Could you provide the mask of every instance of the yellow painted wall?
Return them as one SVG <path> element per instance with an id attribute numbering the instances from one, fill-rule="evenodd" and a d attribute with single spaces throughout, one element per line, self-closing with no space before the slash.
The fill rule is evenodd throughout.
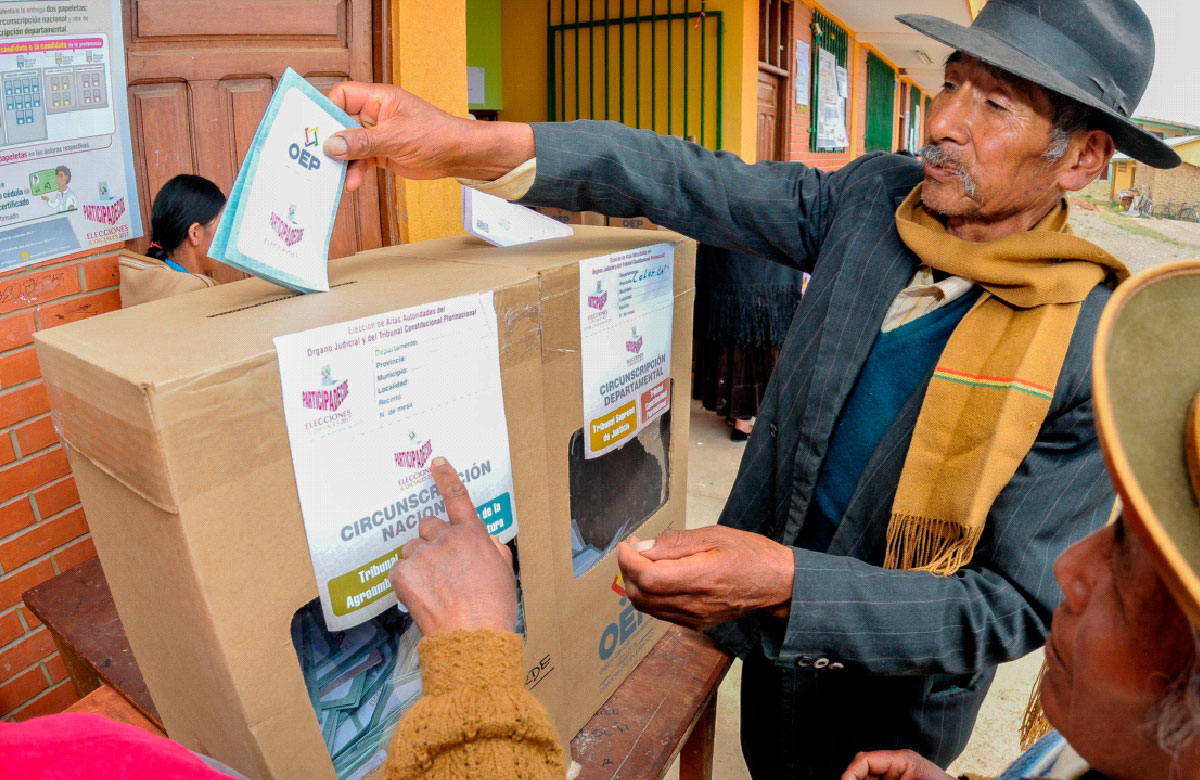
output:
<path id="1" fill-rule="evenodd" d="M 465 0 L 392 0 L 392 30 L 393 82 L 455 115 L 467 115 L 466 47 Z M 461 233 L 461 186 L 453 180 L 406 181 L 400 221 L 406 226 L 409 242 Z"/>
<path id="2" fill-rule="evenodd" d="M 1192 142 L 1184 144 L 1174 147 L 1174 149 L 1185 162 L 1196 166 L 1200 166 L 1200 139 Z"/>
<path id="3" fill-rule="evenodd" d="M 548 119 L 547 28 L 546 4 L 540 0 L 502 0 L 503 80 L 503 103 L 500 119 L 515 121 L 544 121 Z M 725 25 L 722 98 L 723 126 L 722 147 L 753 162 L 756 144 L 757 35 L 757 0 L 708 0 L 705 10 L 723 12 Z M 590 115 L 589 103 L 594 100 L 597 118 L 604 117 L 603 70 L 603 28 L 596 28 L 591 36 L 596 48 L 594 72 L 595 95 L 591 95 L 587 66 L 590 39 L 586 29 L 580 31 L 580 113 L 585 119 Z M 665 69 L 666 57 L 665 22 L 661 22 L 657 33 L 658 83 L 655 107 L 659 132 L 666 132 Z M 609 119 L 620 119 L 620 104 L 617 78 L 620 46 L 618 27 L 609 27 L 608 53 L 610 62 Z M 642 126 L 650 126 L 651 93 L 649 60 L 652 45 L 646 26 L 642 31 Z M 673 82 L 671 134 L 682 135 L 682 76 L 676 75 Z M 705 134 L 708 147 L 715 146 L 715 103 L 709 98 L 705 106 Z M 706 83 L 711 87 L 716 77 L 715 37 L 708 37 Z M 633 76 L 634 26 L 627 24 L 625 36 L 627 79 Z M 696 96 L 689 103 L 688 135 L 699 135 L 699 104 Z M 637 107 L 632 88 L 627 88 L 624 121 L 632 126 L 636 123 Z M 574 84 L 574 31 L 566 36 L 568 84 Z M 682 35 L 677 21 L 672 42 L 672 61 L 682 63 Z M 566 92 L 566 119 L 575 118 L 575 93 L 572 86 Z M 689 71 L 689 91 L 697 95 L 701 78 L 698 65 Z M 694 62 L 699 46 L 699 32 L 689 29 L 689 46 Z M 634 15 L 634 0 L 626 0 L 626 16 Z M 574 3 L 566 3 L 567 21 L 573 20 Z M 619 16 L 620 2 L 610 3 L 611 16 Z M 650 14 L 650 0 L 641 3 L 642 14 Z M 657 0 L 658 12 L 665 13 L 667 1 Z M 673 10 L 682 13 L 685 5 L 675 0 Z M 709 17 L 708 29 L 715 30 L 715 17 Z M 596 17 L 604 15 L 597 4 Z"/>

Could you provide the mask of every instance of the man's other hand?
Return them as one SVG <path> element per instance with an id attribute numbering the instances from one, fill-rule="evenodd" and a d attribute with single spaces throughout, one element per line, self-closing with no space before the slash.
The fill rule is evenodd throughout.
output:
<path id="1" fill-rule="evenodd" d="M 456 471 L 443 457 L 433 459 L 432 475 L 445 501 L 449 523 L 428 515 L 420 520 L 418 537 L 404 545 L 401 559 L 391 570 L 389 578 L 401 603 L 405 605 L 421 632 L 427 636 L 455 630 L 487 629 L 514 631 L 517 611 L 515 581 L 510 550 L 489 535 Z"/>
<path id="2" fill-rule="evenodd" d="M 936 765 L 910 750 L 900 751 L 878 751 L 858 753 L 843 775 L 841 780 L 955 780 Z"/>
<path id="3" fill-rule="evenodd" d="M 493 181 L 534 156 L 533 132 L 528 124 L 507 122 L 478 122 L 454 116 L 407 91 L 392 85 L 341 81 L 329 91 L 328 97 L 363 126 L 331 135 L 324 143 L 324 152 L 336 159 L 351 161 L 347 171 L 346 189 L 352 191 L 358 188 L 372 167 L 382 167 L 408 179 L 433 179 L 451 176 Z"/>
<path id="4" fill-rule="evenodd" d="M 702 630 L 760 609 L 768 609 L 779 618 L 788 615 L 794 577 L 794 557 L 791 549 L 757 534 L 719 526 L 692 530 L 663 532 L 652 542 L 621 543 L 618 548 L 618 560 L 629 599 L 641 612 L 694 629 Z"/>

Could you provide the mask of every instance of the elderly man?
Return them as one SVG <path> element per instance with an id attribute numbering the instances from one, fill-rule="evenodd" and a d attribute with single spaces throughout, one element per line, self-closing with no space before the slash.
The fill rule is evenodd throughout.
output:
<path id="1" fill-rule="evenodd" d="M 835 778 L 859 749 L 912 748 L 945 767 L 963 749 L 997 665 L 1041 646 L 1060 593 L 1049 571 L 1058 554 L 1106 521 L 1114 499 L 1092 426 L 1090 358 L 1096 323 L 1112 282 L 1126 275 L 1119 261 L 1071 233 L 1063 194 L 1086 186 L 1106 167 L 1115 147 L 1152 166 L 1176 166 L 1176 154 L 1128 120 L 1152 69 L 1153 35 L 1135 0 L 991 0 L 969 29 L 927 16 L 900 20 L 953 47 L 943 90 L 930 108 L 924 160 L 872 154 L 829 174 L 794 163 L 745 164 L 731 155 L 608 122 L 526 124 L 463 122 L 393 87 L 349 84 L 334 87 L 331 97 L 370 127 L 332 136 L 326 152 L 355 161 L 346 179 L 353 189 L 372 163 L 412 178 L 455 176 L 520 203 L 592 210 L 619 217 L 643 216 L 712 245 L 750 252 L 812 273 L 718 528 L 669 533 L 618 551 L 629 594 L 638 608 L 685 625 L 706 629 L 744 662 L 742 751 L 755 778 Z"/>
<path id="2" fill-rule="evenodd" d="M 1200 361 L 1195 334 L 1200 326 L 1200 260 L 1169 264 L 1132 280 L 1117 291 L 1104 314 L 1097 337 L 1095 402 L 1101 442 L 1124 507 L 1123 518 L 1063 553 L 1054 570 L 1066 598 L 1056 612 L 1046 648 L 1047 670 L 1041 688 L 1046 715 L 1060 731 L 1043 739 L 1004 772 L 1004 780 L 1028 778 L 1072 780 L 1092 771 L 1112 780 L 1195 780 L 1200 777 L 1200 508 Z M 917 754 L 906 752 L 873 752 L 857 756 L 842 780 L 949 780 L 949 776 Z"/>

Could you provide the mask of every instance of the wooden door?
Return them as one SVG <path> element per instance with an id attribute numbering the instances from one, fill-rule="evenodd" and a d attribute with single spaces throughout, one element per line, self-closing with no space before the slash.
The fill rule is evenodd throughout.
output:
<path id="1" fill-rule="evenodd" d="M 757 160 L 782 160 L 780 152 L 780 97 L 781 79 L 778 75 L 759 69 L 757 101 Z"/>
<path id="2" fill-rule="evenodd" d="M 179 173 L 192 173 L 212 179 L 228 194 L 279 78 L 289 66 L 324 90 L 340 80 L 372 81 L 385 53 L 375 49 L 386 44 L 386 36 L 373 37 L 374 0 L 123 0 L 129 104 L 133 151 L 144 225 L 149 235 L 151 201 L 164 182 Z M 381 193 L 378 179 L 372 176 L 356 195 L 342 197 L 330 246 L 330 258 L 339 258 L 382 245 L 384 236 L 394 236 L 395 203 Z M 220 282 L 240 278 L 243 274 L 228 268 Z M 144 251 L 150 240 L 146 237 L 133 242 L 134 251 Z"/>

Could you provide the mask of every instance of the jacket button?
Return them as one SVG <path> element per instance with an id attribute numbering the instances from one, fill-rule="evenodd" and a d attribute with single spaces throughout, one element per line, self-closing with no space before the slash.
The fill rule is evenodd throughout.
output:
<path id="1" fill-rule="evenodd" d="M 828 666 L 832 670 L 840 670 L 844 668 L 844 664 L 837 662 L 833 662 Z"/>
<path id="2" fill-rule="evenodd" d="M 799 657 L 796 662 L 797 666 L 804 669 L 811 668 L 814 664 L 814 660 L 809 657 Z"/>
<path id="3" fill-rule="evenodd" d="M 814 669 L 822 669 L 830 665 L 830 662 L 828 658 L 820 658 L 815 661 L 813 665 Z"/>
<path id="4" fill-rule="evenodd" d="M 777 427 L 775 423 L 770 423 L 769 428 L 769 434 L 771 438 L 777 438 Z"/>

